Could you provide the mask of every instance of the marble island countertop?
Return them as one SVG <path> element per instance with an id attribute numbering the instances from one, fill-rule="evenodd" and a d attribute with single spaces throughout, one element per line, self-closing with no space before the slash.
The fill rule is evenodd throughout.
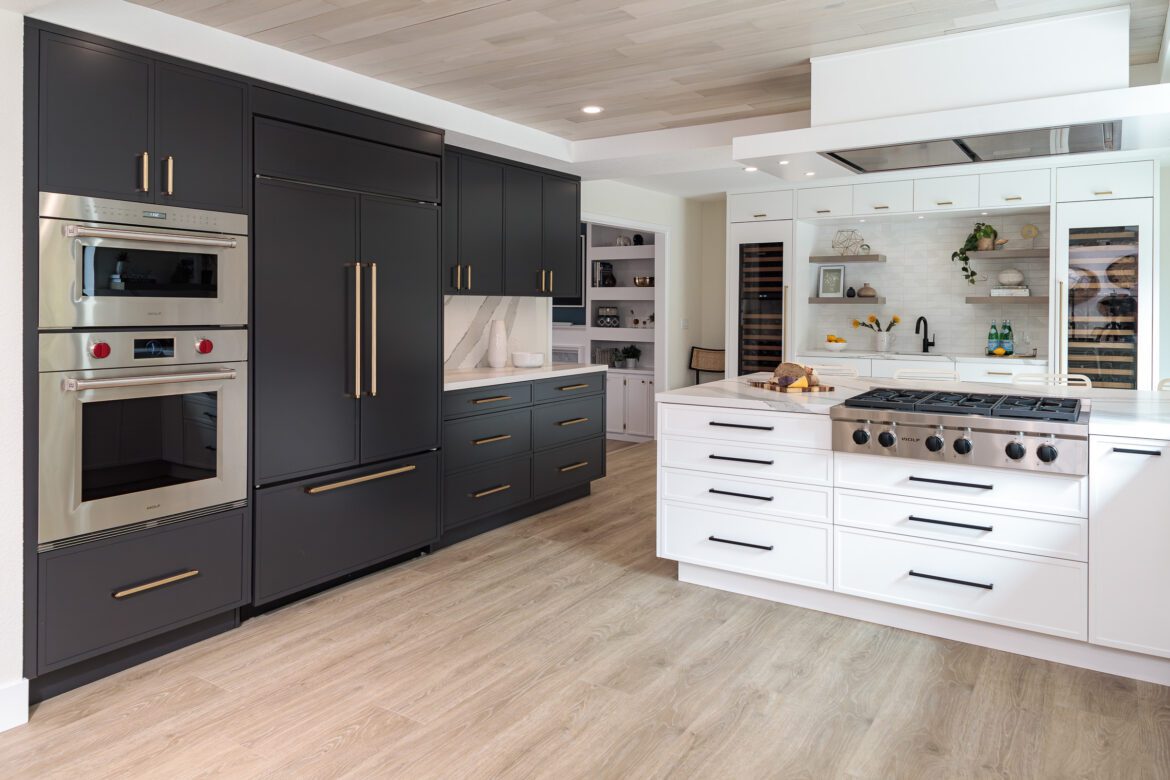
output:
<path id="1" fill-rule="evenodd" d="M 823 349 L 811 349 L 798 352 L 798 357 L 825 358 L 852 358 L 876 360 L 901 360 L 950 363 L 961 362 L 999 362 L 1026 365 L 1047 365 L 1046 357 L 1025 357 L 1009 356 L 1001 357 L 989 356 L 983 353 L 924 353 L 920 351 L 890 352 L 883 353 L 861 350 L 854 351 L 847 349 L 839 352 Z"/>
<path id="2" fill-rule="evenodd" d="M 444 391 L 467 389 L 486 386 L 606 371 L 607 365 L 591 364 L 568 364 L 555 363 L 533 368 L 506 367 L 498 369 L 487 367 L 482 367 L 459 369 L 445 369 L 444 374 Z"/>
<path id="3" fill-rule="evenodd" d="M 1088 398 L 1091 402 L 1089 434 L 1170 439 L 1170 392 L 1109 390 L 1062 387 L 1021 386 L 975 382 L 946 382 L 876 378 L 822 377 L 822 383 L 834 387 L 834 391 L 813 393 L 779 393 L 750 386 L 749 381 L 766 379 L 770 374 L 763 373 L 729 379 L 658 393 L 657 402 L 803 413 L 828 414 L 830 409 L 850 397 L 875 387 L 884 387 L 997 394 L 1016 392 L 1020 394 Z"/>

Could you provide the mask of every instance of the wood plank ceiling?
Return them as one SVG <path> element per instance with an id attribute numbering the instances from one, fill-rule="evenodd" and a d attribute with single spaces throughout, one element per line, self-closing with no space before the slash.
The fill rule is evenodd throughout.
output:
<path id="1" fill-rule="evenodd" d="M 809 57 L 1115 5 L 1117 0 L 293 0 L 129 0 L 134 2 L 575 140 L 796 111 L 809 107 Z M 1156 62 L 1169 0 L 1131 0 L 1131 63 Z M 604 113 L 590 117 L 579 110 L 588 103 L 604 106 Z"/>

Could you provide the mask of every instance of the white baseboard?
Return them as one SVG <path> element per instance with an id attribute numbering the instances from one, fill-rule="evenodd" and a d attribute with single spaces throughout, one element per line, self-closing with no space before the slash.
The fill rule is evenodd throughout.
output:
<path id="1" fill-rule="evenodd" d="M 1170 686 L 1170 659 L 1134 653 L 1100 646 L 1081 641 L 1031 632 L 857 597 L 851 595 L 816 589 L 680 562 L 677 578 L 682 581 L 860 620 L 1097 671 Z"/>
<path id="2" fill-rule="evenodd" d="M 4 731 L 27 723 L 29 711 L 29 685 L 28 680 L 23 678 L 12 682 L 0 688 L 0 731 Z"/>

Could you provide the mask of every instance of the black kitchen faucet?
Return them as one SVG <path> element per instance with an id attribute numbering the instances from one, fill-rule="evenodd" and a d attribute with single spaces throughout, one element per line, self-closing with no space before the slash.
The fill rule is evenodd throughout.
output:
<path id="1" fill-rule="evenodd" d="M 916 321 L 915 330 L 915 334 L 918 335 L 921 327 L 922 333 L 922 353 L 929 353 L 929 349 L 935 345 L 935 341 L 929 338 L 929 332 L 927 320 L 924 316 L 920 316 Z"/>

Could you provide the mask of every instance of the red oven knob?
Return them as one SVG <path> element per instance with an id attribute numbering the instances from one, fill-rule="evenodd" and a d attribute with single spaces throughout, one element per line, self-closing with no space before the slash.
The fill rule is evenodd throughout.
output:
<path id="1" fill-rule="evenodd" d="M 89 348 L 89 352 L 92 357 L 96 359 L 106 359 L 111 353 L 111 348 L 108 343 L 99 341 L 91 344 Z"/>
<path id="2" fill-rule="evenodd" d="M 196 353 L 205 355 L 209 354 L 213 351 L 214 345 L 210 339 L 200 338 L 196 340 L 195 345 Z"/>

